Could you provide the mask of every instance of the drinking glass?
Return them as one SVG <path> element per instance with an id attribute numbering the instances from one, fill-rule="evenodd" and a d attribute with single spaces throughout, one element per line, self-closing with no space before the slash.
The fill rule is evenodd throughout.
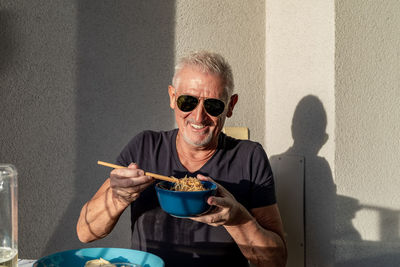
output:
<path id="1" fill-rule="evenodd" d="M 11 267 L 17 267 L 18 251 L 18 238 L 17 240 L 18 232 L 17 193 L 17 170 L 12 164 L 0 164 L 0 266 Z"/>

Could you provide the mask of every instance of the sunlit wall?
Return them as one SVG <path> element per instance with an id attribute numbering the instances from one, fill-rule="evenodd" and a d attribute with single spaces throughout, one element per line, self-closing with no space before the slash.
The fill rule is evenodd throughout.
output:
<path id="1" fill-rule="evenodd" d="M 288 1 L 271 1 L 266 1 L 266 130 L 265 141 L 269 155 L 294 153 L 305 156 L 305 222 L 306 266 L 396 266 L 400 264 L 398 253 L 400 245 L 399 200 L 400 196 L 397 191 L 400 186 L 399 174 L 400 160 L 399 122 L 400 108 L 398 104 L 400 75 L 398 71 L 400 65 L 399 48 L 400 40 L 398 35 L 400 6 L 398 1 Z M 321 222 L 328 223 L 330 227 L 321 226 Z"/>
<path id="2" fill-rule="evenodd" d="M 89 244 L 81 244 L 75 233 L 76 222 L 80 209 L 109 175 L 110 169 L 98 166 L 97 160 L 114 161 L 119 152 L 132 136 L 146 129 L 161 130 L 174 128 L 174 117 L 169 107 L 167 89 L 171 81 L 174 65 L 178 56 L 193 50 L 206 49 L 213 50 L 224 55 L 232 65 L 240 99 L 233 118 L 228 120 L 228 124 L 249 127 L 251 139 L 263 142 L 264 120 L 264 61 L 265 19 L 264 1 L 126 1 L 9 1 L 0 1 L 0 105 L 1 117 L 0 130 L 1 136 L 0 163 L 14 163 L 19 172 L 19 258 L 36 258 L 61 250 L 92 246 L 130 247 L 130 231 L 129 212 L 125 213 L 110 236 L 100 241 Z"/>
<path id="3" fill-rule="evenodd" d="M 400 113 L 400 56 L 399 52 L 400 42 L 399 30 L 400 26 L 400 3 L 396 1 L 349 1 L 341 0 L 336 2 L 336 72 L 335 100 L 336 110 L 336 147 L 335 160 L 336 178 L 338 193 L 354 198 L 358 202 L 354 209 L 353 224 L 361 239 L 360 243 L 341 235 L 340 240 L 343 248 L 354 253 L 357 257 L 353 258 L 337 256 L 340 261 L 368 266 L 377 261 L 379 266 L 396 266 L 400 264 L 400 196 L 398 192 L 400 185 L 400 141 L 399 137 L 400 127 L 399 119 Z"/>
<path id="4" fill-rule="evenodd" d="M 214 1 L 210 0 L 196 1 L 177 0 L 176 5 L 175 48 L 175 58 L 191 51 L 205 49 L 220 53 L 227 59 L 232 66 L 235 84 L 235 92 L 239 94 L 239 99 L 232 116 L 226 120 L 226 126 L 241 126 L 248 127 L 250 132 L 250 138 L 263 144 L 265 125 L 264 113 L 265 107 L 264 99 L 265 91 L 265 62 L 264 58 L 265 44 L 265 6 L 264 1 L 250 1 L 230 0 Z"/>

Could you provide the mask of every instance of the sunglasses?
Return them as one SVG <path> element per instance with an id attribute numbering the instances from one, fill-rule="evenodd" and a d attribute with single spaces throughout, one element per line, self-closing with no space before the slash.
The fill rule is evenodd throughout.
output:
<path id="1" fill-rule="evenodd" d="M 208 98 L 204 100 L 204 107 L 207 113 L 212 116 L 216 117 L 223 113 L 225 106 L 224 102 L 218 99 L 210 98 Z M 186 95 L 182 95 L 177 98 L 177 105 L 180 110 L 184 112 L 189 112 L 195 109 L 199 103 L 200 102 L 199 98 L 193 97 L 195 96 Z"/>

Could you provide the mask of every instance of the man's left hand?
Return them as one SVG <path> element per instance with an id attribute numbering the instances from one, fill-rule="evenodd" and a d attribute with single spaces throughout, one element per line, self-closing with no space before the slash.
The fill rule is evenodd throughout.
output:
<path id="1" fill-rule="evenodd" d="M 239 203 L 229 191 L 209 177 L 204 176 L 199 174 L 197 177 L 200 180 L 206 181 L 210 181 L 217 184 L 217 192 L 216 196 L 212 196 L 207 199 L 207 203 L 212 206 L 213 206 L 210 212 L 198 217 L 191 217 L 192 220 L 208 224 L 212 226 L 219 226 L 223 225 L 228 226 L 232 226 L 242 224 L 252 219 L 252 217 L 245 207 Z"/>

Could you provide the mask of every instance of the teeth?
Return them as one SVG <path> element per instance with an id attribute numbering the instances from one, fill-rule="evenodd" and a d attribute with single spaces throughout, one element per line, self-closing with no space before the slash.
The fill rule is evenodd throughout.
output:
<path id="1" fill-rule="evenodd" d="M 191 124 L 192 127 L 196 129 L 201 129 L 205 127 L 204 125 L 199 125 Z"/>

